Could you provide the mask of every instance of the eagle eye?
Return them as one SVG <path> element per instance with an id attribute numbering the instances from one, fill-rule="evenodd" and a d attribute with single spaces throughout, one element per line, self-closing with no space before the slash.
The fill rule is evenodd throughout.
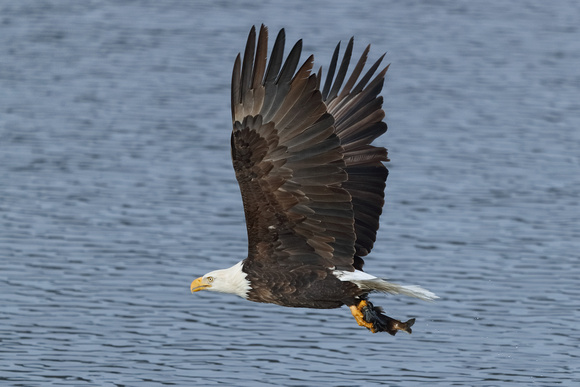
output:
<path id="1" fill-rule="evenodd" d="M 209 275 L 206 279 L 208 283 L 212 283 L 214 281 L 214 277 L 210 276 Z"/>

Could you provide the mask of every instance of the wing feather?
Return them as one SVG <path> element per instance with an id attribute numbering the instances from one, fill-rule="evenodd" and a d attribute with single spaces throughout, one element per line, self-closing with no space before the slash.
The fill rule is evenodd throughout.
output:
<path id="1" fill-rule="evenodd" d="M 328 100 L 332 100 L 336 97 L 345 78 L 347 73 L 350 62 L 354 42 L 354 38 L 351 38 L 348 44 L 344 54 L 343 59 L 335 80 L 334 80 L 332 88 L 327 98 Z"/>

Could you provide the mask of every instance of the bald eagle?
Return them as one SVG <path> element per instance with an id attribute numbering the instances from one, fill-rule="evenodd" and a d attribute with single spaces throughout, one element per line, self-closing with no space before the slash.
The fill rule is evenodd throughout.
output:
<path id="1" fill-rule="evenodd" d="M 388 161 L 387 149 L 371 145 L 372 141 L 387 131 L 380 93 L 388 65 L 374 76 L 384 56 L 380 57 L 360 79 L 370 48 L 366 48 L 344 84 L 353 48 L 352 37 L 337 69 L 340 44 L 335 49 L 325 81 L 321 88 L 321 68 L 316 75 L 312 73 L 313 56 L 309 57 L 297 71 L 303 41 L 296 42 L 284 62 L 285 31 L 281 29 L 267 61 L 268 29 L 262 24 L 256 44 L 256 28 L 251 28 L 243 57 L 239 53 L 234 64 L 231 91 L 231 107 L 233 126 L 231 137 L 231 154 L 243 201 L 248 235 L 248 257 L 227 269 L 216 270 L 194 280 L 190 287 L 192 292 L 207 290 L 234 294 L 251 301 L 276 304 L 281 306 L 327 309 L 347 305 L 358 323 L 374 333 L 385 331 L 393 335 L 400 330 L 410 333 L 415 319 L 402 322 L 384 315 L 382 308 L 373 306 L 368 297 L 371 292 L 401 294 L 425 300 L 438 298 L 435 294 L 418 286 L 405 286 L 385 281 L 363 271 L 363 257 L 369 254 L 374 244 L 384 201 L 384 190 L 388 171 L 382 163 Z"/>

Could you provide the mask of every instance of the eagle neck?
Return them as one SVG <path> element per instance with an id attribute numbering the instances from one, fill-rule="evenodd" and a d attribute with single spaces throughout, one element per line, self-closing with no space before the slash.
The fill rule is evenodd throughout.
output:
<path id="1" fill-rule="evenodd" d="M 241 261 L 229 268 L 221 270 L 221 275 L 224 275 L 227 282 L 227 289 L 223 292 L 234 294 L 246 299 L 248 298 L 248 293 L 251 289 L 250 282 L 247 278 L 247 273 L 243 269 L 243 261 Z"/>

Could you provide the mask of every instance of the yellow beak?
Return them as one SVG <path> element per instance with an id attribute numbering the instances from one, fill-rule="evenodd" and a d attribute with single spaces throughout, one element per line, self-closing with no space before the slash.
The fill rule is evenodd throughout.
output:
<path id="1" fill-rule="evenodd" d="M 204 283 L 203 282 L 203 277 L 199 277 L 192 282 L 190 288 L 192 293 L 195 292 L 203 290 L 209 288 L 211 285 Z"/>

